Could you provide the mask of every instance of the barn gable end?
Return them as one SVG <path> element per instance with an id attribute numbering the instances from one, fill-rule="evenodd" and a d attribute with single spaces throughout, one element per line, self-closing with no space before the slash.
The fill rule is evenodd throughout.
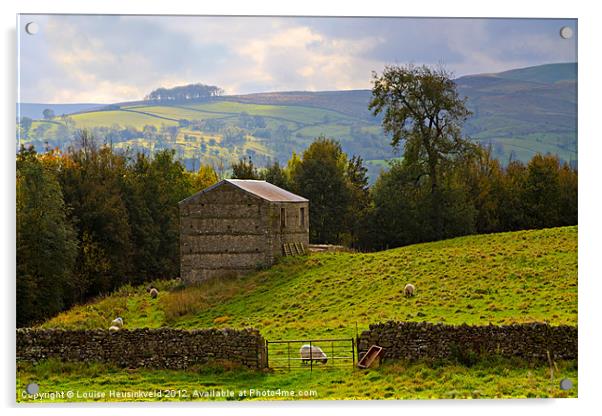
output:
<path id="1" fill-rule="evenodd" d="M 256 269 L 272 265 L 282 253 L 284 243 L 299 243 L 307 247 L 309 240 L 309 202 L 303 198 L 263 181 L 224 180 L 180 202 L 180 242 L 181 276 L 186 283 L 196 282 L 217 276 L 239 275 Z"/>

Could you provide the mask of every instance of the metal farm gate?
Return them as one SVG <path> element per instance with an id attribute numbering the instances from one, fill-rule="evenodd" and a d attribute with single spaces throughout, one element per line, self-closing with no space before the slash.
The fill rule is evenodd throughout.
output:
<path id="1" fill-rule="evenodd" d="M 355 367 L 355 339 L 351 338 L 341 338 L 339 339 L 286 340 L 270 341 L 266 339 L 266 351 L 268 367 L 277 370 L 302 370 L 324 369 L 342 367 Z M 310 354 L 302 357 L 300 350 L 304 346 L 310 346 L 306 351 Z M 318 347 L 323 351 L 324 355 L 320 354 L 314 354 L 312 347 Z"/>

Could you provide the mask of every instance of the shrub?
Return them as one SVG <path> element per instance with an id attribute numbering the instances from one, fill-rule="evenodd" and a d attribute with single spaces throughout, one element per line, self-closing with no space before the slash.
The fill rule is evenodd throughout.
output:
<path id="1" fill-rule="evenodd" d="M 453 342 L 450 346 L 450 359 L 466 367 L 471 367 L 475 365 L 478 361 L 479 356 L 476 352 L 468 348 L 459 345 Z"/>

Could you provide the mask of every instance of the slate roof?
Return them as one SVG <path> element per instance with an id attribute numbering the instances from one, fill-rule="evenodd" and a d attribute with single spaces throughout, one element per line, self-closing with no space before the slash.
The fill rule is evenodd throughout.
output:
<path id="1" fill-rule="evenodd" d="M 229 183 L 245 191 L 270 202 L 308 202 L 307 199 L 283 189 L 268 182 L 261 180 L 225 179 L 181 201 L 180 204 L 184 203 L 199 194 L 209 192 L 213 189 L 218 187 L 225 183 Z"/>

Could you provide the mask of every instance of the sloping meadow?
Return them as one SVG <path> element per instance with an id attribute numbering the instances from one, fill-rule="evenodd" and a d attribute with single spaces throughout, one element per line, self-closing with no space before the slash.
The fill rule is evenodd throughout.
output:
<path id="1" fill-rule="evenodd" d="M 159 289 L 158 299 L 150 299 L 145 287 L 125 287 L 111 295 L 71 309 L 42 324 L 43 328 L 87 329 L 108 328 L 112 319 L 121 316 L 127 329 L 164 327 L 187 328 L 234 328 L 255 327 L 268 339 L 281 339 L 302 337 L 353 336 L 357 330 L 366 329 L 370 323 L 392 320 L 438 322 L 449 324 L 506 324 L 528 322 L 577 325 L 577 226 L 549 229 L 462 237 L 444 241 L 414 245 L 375 253 L 323 253 L 294 258 L 284 258 L 274 267 L 242 277 L 208 281 L 196 286 L 184 287 L 176 281 L 154 282 Z M 416 285 L 416 296 L 408 298 L 403 295 L 403 287 L 407 282 Z"/>

